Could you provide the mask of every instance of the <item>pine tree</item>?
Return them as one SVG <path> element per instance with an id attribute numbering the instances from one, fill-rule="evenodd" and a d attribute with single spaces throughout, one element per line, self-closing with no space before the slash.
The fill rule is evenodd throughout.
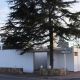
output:
<path id="1" fill-rule="evenodd" d="M 56 33 L 56 36 L 59 36 L 66 39 L 66 38 L 70 38 L 72 36 L 70 35 L 79 37 L 80 33 L 79 26 L 79 16 L 80 12 L 76 12 L 76 13 L 70 11 L 68 8 L 71 5 L 77 1 L 73 0 L 75 1 L 69 1 L 65 2 L 65 0 L 9 0 L 9 4 L 11 4 L 10 10 L 11 8 L 12 12 L 9 15 L 9 19 L 5 27 L 6 36 L 7 36 L 5 43 L 5 45 L 10 45 L 14 47 L 19 48 L 23 50 L 24 50 L 24 52 L 35 47 L 35 45 L 44 44 L 48 42 L 50 43 L 50 64 L 52 68 L 53 66 L 53 42 L 54 38 L 53 37 L 53 33 Z M 68 19 L 69 21 L 69 22 L 67 21 Z"/>

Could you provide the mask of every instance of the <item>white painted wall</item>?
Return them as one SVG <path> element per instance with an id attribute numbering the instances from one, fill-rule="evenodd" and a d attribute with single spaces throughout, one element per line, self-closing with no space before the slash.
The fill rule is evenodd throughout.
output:
<path id="1" fill-rule="evenodd" d="M 74 61 L 74 71 L 77 72 L 75 71 L 80 71 L 80 49 L 79 48 L 75 48 L 73 49 Z M 75 56 L 75 52 L 78 52 L 78 56 Z"/>
<path id="2" fill-rule="evenodd" d="M 80 49 L 76 48 L 73 48 L 72 51 L 72 53 L 66 53 L 66 69 L 70 71 L 76 71 L 74 72 L 79 71 L 80 71 Z M 63 68 L 65 68 L 65 62 L 64 64 L 65 57 L 64 59 L 64 54 L 60 53 L 58 53 L 56 54 L 55 52 L 54 57 L 54 68 L 60 68 L 58 69 Z M 75 52 L 78 52 L 78 56 L 75 56 Z"/>
<path id="3" fill-rule="evenodd" d="M 77 58 L 78 62 L 78 71 L 80 71 L 80 49 L 78 49 L 78 60 Z"/>
<path id="4" fill-rule="evenodd" d="M 76 71 L 74 72 L 79 71 L 80 71 L 80 49 L 78 48 L 73 48 L 71 52 L 73 53 L 66 53 L 66 69 L 70 71 Z M 58 53 L 54 53 L 54 63 L 53 61 L 54 65 L 54 68 L 61 69 L 61 68 L 65 68 L 65 61 L 64 63 L 65 59 L 64 54 L 60 52 L 56 52 Z M 77 53 L 78 51 L 78 56 L 76 56 L 74 55 L 76 51 Z M 50 58 L 48 53 L 48 55 L 48 66 L 49 64 L 49 60 Z"/>
<path id="5" fill-rule="evenodd" d="M 64 68 L 65 69 L 66 68 L 67 70 L 69 70 L 69 71 L 74 71 L 74 60 L 73 60 L 73 57 L 72 54 L 68 54 L 66 52 L 65 57 L 63 53 L 60 53 L 60 54 L 54 54 L 54 68 L 58 68 L 58 69 Z M 66 57 L 66 58 L 65 58 Z"/>
<path id="6" fill-rule="evenodd" d="M 62 68 L 66 69 L 65 68 L 70 71 L 74 71 L 74 57 L 72 53 L 66 53 L 64 56 L 64 53 L 54 53 L 54 63 L 53 61 L 54 65 L 54 68 L 61 69 Z"/>
<path id="7" fill-rule="evenodd" d="M 70 53 L 66 54 L 66 66 L 67 70 L 72 71 L 74 71 L 74 58 L 73 53 L 68 54 Z"/>
<path id="8" fill-rule="evenodd" d="M 28 53 L 23 55 L 19 55 L 20 53 L 20 51 L 12 50 L 0 50 L 0 67 L 4 67 L 17 68 L 23 68 L 23 71 L 26 72 L 33 72 L 34 68 L 33 70 L 34 63 L 33 65 L 33 53 Z"/>
<path id="9" fill-rule="evenodd" d="M 17 68 L 23 68 L 23 71 L 26 72 L 33 72 L 36 67 L 38 66 L 38 67 L 42 64 L 46 65 L 46 63 L 48 67 L 49 64 L 49 53 L 47 57 L 47 52 L 40 52 L 30 53 L 30 52 L 26 54 L 22 55 L 18 55 L 20 54 L 20 51 L 13 50 L 9 49 L 11 50 L 0 50 L 0 67 L 4 67 Z M 73 49 L 72 53 L 68 53 L 68 55 L 66 52 L 66 69 L 70 71 L 80 71 L 80 49 Z M 64 61 L 65 57 L 64 59 L 64 54 L 62 53 L 54 53 L 54 68 L 59 68 L 57 69 L 64 68 L 65 68 L 65 64 Z M 77 52 L 78 50 L 78 56 L 74 56 L 74 52 Z"/>

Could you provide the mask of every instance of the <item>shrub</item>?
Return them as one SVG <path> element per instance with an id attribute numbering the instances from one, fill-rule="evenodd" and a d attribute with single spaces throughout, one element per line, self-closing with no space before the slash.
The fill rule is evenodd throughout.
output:
<path id="1" fill-rule="evenodd" d="M 66 74 L 64 73 L 66 73 L 64 69 L 40 69 L 38 72 L 39 75 L 44 76 L 62 76 Z"/>

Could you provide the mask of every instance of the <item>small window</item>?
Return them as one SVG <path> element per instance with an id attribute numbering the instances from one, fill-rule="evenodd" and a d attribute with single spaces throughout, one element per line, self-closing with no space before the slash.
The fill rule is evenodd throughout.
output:
<path id="1" fill-rule="evenodd" d="M 74 55 L 77 56 L 78 56 L 78 52 L 74 52 Z"/>

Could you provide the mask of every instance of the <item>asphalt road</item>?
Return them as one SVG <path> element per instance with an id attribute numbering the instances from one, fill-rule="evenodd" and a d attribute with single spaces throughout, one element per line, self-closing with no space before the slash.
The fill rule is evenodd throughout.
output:
<path id="1" fill-rule="evenodd" d="M 47 78 L 43 77 L 45 78 L 35 77 L 23 77 L 17 76 L 5 75 L 0 75 L 0 80 L 80 80 L 80 78 L 55 78 L 57 77 L 53 78 L 55 77 L 48 78 L 47 76 Z"/>

